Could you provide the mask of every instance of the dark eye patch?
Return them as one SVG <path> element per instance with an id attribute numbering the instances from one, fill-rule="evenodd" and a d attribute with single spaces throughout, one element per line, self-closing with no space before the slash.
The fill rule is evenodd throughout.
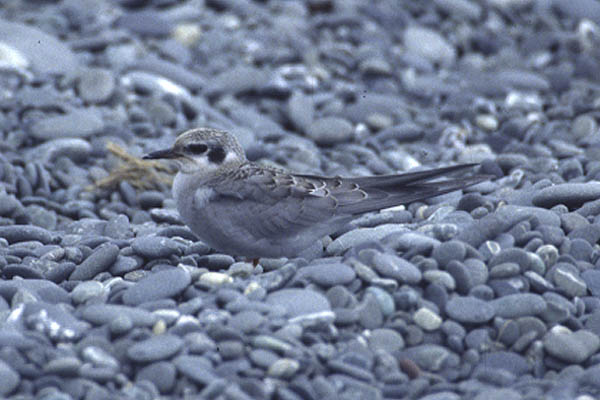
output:
<path id="1" fill-rule="evenodd" d="M 220 146 L 216 146 L 218 147 L 211 148 L 211 149 L 208 154 L 208 158 L 210 162 L 214 163 L 219 164 L 224 160 L 226 155 L 225 150 Z"/>
<path id="2" fill-rule="evenodd" d="M 208 146 L 206 144 L 198 143 L 192 143 L 186 146 L 186 150 L 193 154 L 202 154 L 208 150 Z"/>

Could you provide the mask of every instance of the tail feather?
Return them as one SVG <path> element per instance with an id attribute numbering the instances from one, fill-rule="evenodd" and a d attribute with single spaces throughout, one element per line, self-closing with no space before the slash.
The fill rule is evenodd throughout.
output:
<path id="1" fill-rule="evenodd" d="M 358 202 L 341 205 L 339 211 L 346 214 L 358 214 L 427 199 L 471 186 L 489 179 L 491 177 L 484 175 L 476 175 L 438 181 L 427 182 L 431 179 L 452 172 L 473 167 L 474 163 L 458 166 L 393 176 L 359 178 L 353 181 L 359 185 L 360 189 L 367 193 L 367 197 Z M 379 180 L 371 178 L 384 178 Z"/>

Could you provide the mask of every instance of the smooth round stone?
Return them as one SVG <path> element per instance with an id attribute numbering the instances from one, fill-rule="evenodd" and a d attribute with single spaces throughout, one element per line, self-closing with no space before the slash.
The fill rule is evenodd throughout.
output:
<path id="1" fill-rule="evenodd" d="M 440 63 L 446 67 L 454 63 L 456 56 L 456 51 L 450 43 L 436 31 L 430 29 L 417 26 L 409 26 L 404 33 L 404 42 L 407 51 L 435 63 Z"/>
<path id="2" fill-rule="evenodd" d="M 191 277 L 189 272 L 182 268 L 172 268 L 149 274 L 124 292 L 122 298 L 124 304 L 135 306 L 146 302 L 175 297 L 186 289 L 191 284 Z"/>
<path id="3" fill-rule="evenodd" d="M 408 348 L 408 349 L 402 352 L 403 357 L 413 360 L 417 365 L 425 370 L 433 372 L 441 370 L 451 355 L 452 353 L 447 349 L 441 346 L 432 344 L 424 344 Z"/>
<path id="4" fill-rule="evenodd" d="M 127 239 L 133 237 L 133 234 L 129 220 L 127 216 L 123 214 L 120 214 L 115 217 L 111 218 L 108 222 L 105 227 L 104 234 L 109 237 L 116 239 Z"/>
<path id="5" fill-rule="evenodd" d="M 428 282 L 433 283 L 437 283 L 443 286 L 447 289 L 453 291 L 455 288 L 456 284 L 454 279 L 448 272 L 439 270 L 430 270 L 423 273 L 423 279 Z"/>
<path id="6" fill-rule="evenodd" d="M 437 262 L 441 266 L 445 266 L 449 261 L 454 260 L 463 261 L 466 255 L 466 249 L 465 245 L 461 242 L 456 240 L 450 240 L 450 241 L 442 243 L 433 249 L 432 256 Z"/>
<path id="7" fill-rule="evenodd" d="M 119 253 L 119 247 L 113 244 L 106 244 L 99 247 L 80 264 L 76 268 L 69 277 L 69 280 L 87 280 L 91 279 L 100 273 L 109 269 L 115 262 Z"/>
<path id="8" fill-rule="evenodd" d="M 327 252 L 332 255 L 340 254 L 352 247 L 358 246 L 363 243 L 372 242 L 377 242 L 381 240 L 385 237 L 397 233 L 405 233 L 408 228 L 395 224 L 385 224 L 372 228 L 357 228 L 343 234 L 332 242 L 327 247 Z"/>
<path id="9" fill-rule="evenodd" d="M 136 375 L 136 381 L 147 380 L 153 383 L 160 392 L 164 394 L 169 393 L 175 385 L 176 379 L 176 368 L 172 363 L 164 361 L 160 361 L 146 366 L 138 371 Z"/>
<path id="10" fill-rule="evenodd" d="M 517 376 L 519 376 L 530 372 L 531 368 L 527 360 L 523 356 L 507 351 L 496 351 L 496 352 L 483 353 L 476 368 L 485 368 L 500 369 L 508 371 Z"/>
<path id="11" fill-rule="evenodd" d="M 252 310 L 245 310 L 247 311 L 242 311 L 234 315 L 229 321 L 228 325 L 235 329 L 245 333 L 249 333 L 257 330 L 261 327 L 267 322 L 265 317 L 262 316 L 259 312 Z"/>
<path id="12" fill-rule="evenodd" d="M 544 349 L 551 355 L 565 362 L 573 364 L 578 364 L 582 363 L 586 360 L 600 348 L 600 338 L 595 334 L 586 330 L 580 330 L 576 332 L 572 332 L 565 328 L 560 326 L 556 326 L 547 333 L 543 339 Z"/>
<path id="13" fill-rule="evenodd" d="M 557 266 L 554 272 L 553 276 L 553 280 L 556 286 L 566 293 L 570 297 L 582 296 L 586 295 L 587 291 L 587 286 L 584 280 L 580 277 L 576 275 L 574 271 L 563 268 Z"/>
<path id="14" fill-rule="evenodd" d="M 521 293 L 517 294 L 511 294 L 493 300 L 489 303 L 493 308 L 497 316 L 504 318 L 516 318 L 526 316 L 532 316 L 542 313 L 546 308 L 546 301 L 540 296 L 536 294 L 526 293 Z"/>
<path id="15" fill-rule="evenodd" d="M 338 285 L 345 285 L 353 281 L 356 276 L 354 269 L 347 265 L 342 263 L 322 263 L 324 264 L 310 265 L 300 269 L 298 275 L 300 278 L 305 277 L 314 283 L 326 287 L 330 287 Z"/>
<path id="16" fill-rule="evenodd" d="M 373 351 L 380 349 L 390 353 L 403 349 L 405 347 L 405 343 L 402 335 L 394 330 L 385 328 L 381 328 L 372 330 L 370 335 L 368 336 L 369 346 Z"/>
<path id="17" fill-rule="evenodd" d="M 68 357 L 62 357 L 56 358 L 48 362 L 44 367 L 44 372 L 48 374 L 56 374 L 60 376 L 75 376 L 79 371 L 83 363 L 76 357 Z"/>
<path id="18" fill-rule="evenodd" d="M 490 304 L 490 303 L 471 296 L 465 297 L 455 296 L 446 303 L 446 313 L 454 320 L 465 323 L 483 323 L 492 319 L 495 314 L 494 308 Z"/>
<path id="19" fill-rule="evenodd" d="M 109 270 L 112 275 L 118 275 L 122 276 L 140 267 L 141 267 L 142 263 L 138 256 L 137 258 L 127 256 L 123 256 L 119 255 L 114 263 Z"/>
<path id="20" fill-rule="evenodd" d="M 127 317 L 135 326 L 148 327 L 154 325 L 158 318 L 153 314 L 145 310 L 128 306 L 105 304 L 93 304 L 83 308 L 81 311 L 81 318 L 96 325 L 102 325 L 112 323 L 113 320 L 116 320 L 122 317 Z"/>
<path id="21" fill-rule="evenodd" d="M 181 254 L 181 249 L 179 244 L 175 241 L 168 238 L 157 236 L 142 236 L 133 240 L 131 246 L 135 253 L 147 259 L 153 259 L 168 258 L 173 255 L 177 255 Z"/>
<path id="22" fill-rule="evenodd" d="M 119 368 L 119 361 L 105 350 L 99 346 L 91 345 L 86 347 L 80 352 L 84 360 L 92 363 L 96 366 L 105 367 L 115 369 Z"/>
<path id="23" fill-rule="evenodd" d="M 412 263 L 392 254 L 382 253 L 377 253 L 372 260 L 374 269 L 380 274 L 386 277 L 396 280 L 401 283 L 415 284 L 421 281 L 422 275 L 420 270 L 414 265 Z"/>
<path id="24" fill-rule="evenodd" d="M 43 74 L 69 74 L 75 71 L 78 64 L 76 56 L 65 43 L 39 29 L 32 26 L 4 20 L 0 20 L 0 45 L 8 49 L 17 54 L 21 61 L 20 64 L 29 65 L 37 72 Z M 39 45 L 43 42 L 43 46 Z"/>
<path id="25" fill-rule="evenodd" d="M 65 290 L 54 283 L 46 280 L 32 279 L 25 280 L 12 280 L 8 281 L 4 280 L 0 280 L 0 296 L 11 300 L 13 296 L 20 291 L 25 291 L 33 293 L 42 300 L 51 304 L 66 303 L 70 303 L 69 295 Z"/>
<path id="26" fill-rule="evenodd" d="M 442 322 L 441 317 L 431 310 L 425 307 L 422 307 L 413 314 L 413 319 L 416 324 L 426 331 L 432 331 L 437 330 L 441 326 Z"/>
<path id="27" fill-rule="evenodd" d="M 0 226 L 0 237 L 5 239 L 10 244 L 28 241 L 37 241 L 47 245 L 54 241 L 54 237 L 51 232 L 43 228 L 30 225 L 11 225 L 9 226 Z"/>
<path id="28" fill-rule="evenodd" d="M 584 183 L 565 183 L 546 187 L 536 192 L 532 200 L 533 204 L 539 207 L 550 208 L 559 204 L 563 204 L 570 208 L 578 207 L 586 202 L 598 199 L 600 196 L 600 182 L 588 182 Z"/>
<path id="29" fill-rule="evenodd" d="M 13 392 L 20 384 L 20 377 L 18 373 L 11 368 L 11 366 L 6 363 L 2 360 L 0 360 L 0 382 L 3 382 L 0 386 L 0 395 L 7 396 Z"/>
<path id="30" fill-rule="evenodd" d="M 503 263 L 496 265 L 490 269 L 489 276 L 491 279 L 498 278 L 506 278 L 511 277 L 516 275 L 520 272 L 520 268 L 518 264 L 514 263 L 506 262 L 508 263 Z"/>
<path id="31" fill-rule="evenodd" d="M 205 285 L 209 287 L 214 286 L 219 286 L 234 282 L 233 278 L 226 274 L 217 272 L 206 272 L 200 276 L 198 282 Z"/>
<path id="32" fill-rule="evenodd" d="M 177 336 L 166 334 L 151 336 L 150 338 L 134 344 L 127 351 L 127 355 L 129 359 L 136 362 L 145 363 L 163 360 L 171 357 L 177 353 L 183 346 L 183 340 Z"/>
<path id="33" fill-rule="evenodd" d="M 80 96 L 83 100 L 89 103 L 100 103 L 108 100 L 113 93 L 116 85 L 115 80 L 110 70 L 99 68 L 88 68 L 80 73 L 77 85 L 77 89 Z"/>
<path id="34" fill-rule="evenodd" d="M 210 360 L 205 357 L 182 355 L 175 358 L 174 363 L 179 372 L 193 381 L 203 385 L 208 385 L 219 378 L 214 374 L 212 364 Z"/>
<path id="35" fill-rule="evenodd" d="M 292 123 L 297 130 L 303 133 L 305 133 L 314 119 L 314 103 L 312 99 L 301 91 L 294 91 L 290 97 L 287 104 L 287 114 Z"/>
<path id="36" fill-rule="evenodd" d="M 394 300 L 390 293 L 378 287 L 374 286 L 371 286 L 366 289 L 365 294 L 372 294 L 374 298 L 377 302 L 383 315 L 387 317 L 393 314 L 396 309 Z"/>
<path id="37" fill-rule="evenodd" d="M 264 369 L 268 368 L 279 359 L 278 355 L 275 352 L 263 349 L 254 349 L 249 354 L 249 358 L 253 364 L 258 366 Z"/>
<path id="38" fill-rule="evenodd" d="M 289 358 L 281 358 L 276 361 L 270 365 L 267 371 L 267 375 L 275 378 L 284 379 L 288 379 L 294 376 L 299 369 L 300 368 L 300 364 L 297 360 Z"/>
<path id="39" fill-rule="evenodd" d="M 263 69 L 241 64 L 238 64 L 231 68 L 225 69 L 220 73 L 209 80 L 203 91 L 209 96 L 218 95 L 224 93 L 245 93 L 262 89 L 271 81 L 271 73 Z"/>
<path id="40" fill-rule="evenodd" d="M 30 134 L 36 139 L 45 141 L 63 138 L 86 138 L 100 133 L 104 130 L 105 126 L 103 119 L 97 111 L 93 109 L 75 109 L 65 114 L 46 117 L 34 123 L 30 129 Z"/>
<path id="41" fill-rule="evenodd" d="M 306 132 L 307 136 L 319 145 L 329 146 L 335 144 L 349 142 L 354 135 L 354 128 L 351 122 L 345 119 L 331 116 L 318 119 L 311 123 Z"/>
<path id="42" fill-rule="evenodd" d="M 269 294 L 266 299 L 266 303 L 273 305 L 281 306 L 285 308 L 288 314 L 288 316 L 292 318 L 309 314 L 319 313 L 325 311 L 330 311 L 330 306 L 327 298 L 320 293 L 307 289 L 280 289 Z"/>
<path id="43" fill-rule="evenodd" d="M 86 302 L 87 300 L 98 297 L 104 293 L 104 288 L 101 282 L 93 281 L 85 281 L 80 283 L 72 290 L 70 295 L 73 302 L 77 304 L 81 304 Z"/>
<path id="44" fill-rule="evenodd" d="M 592 295 L 596 297 L 600 297 L 600 271 L 592 269 L 590 269 L 583 272 L 581 276 L 584 281 L 589 289 Z"/>
<path id="45" fill-rule="evenodd" d="M 123 15 L 118 18 L 117 23 L 119 27 L 144 36 L 159 37 L 163 37 L 169 35 L 175 26 L 169 21 L 163 17 L 162 13 L 149 9 L 149 10 L 130 12 Z"/>

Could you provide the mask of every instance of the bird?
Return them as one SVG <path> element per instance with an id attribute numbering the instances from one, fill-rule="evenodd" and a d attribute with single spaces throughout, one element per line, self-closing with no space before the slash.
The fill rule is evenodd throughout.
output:
<path id="1" fill-rule="evenodd" d="M 285 170 L 255 163 L 248 160 L 241 145 L 230 132 L 208 127 L 200 127 L 185 131 L 177 137 L 172 147 L 148 153 L 142 159 L 151 160 L 162 159 L 176 161 L 178 171 L 173 181 L 172 192 L 181 219 L 203 242 L 219 252 L 253 259 L 266 258 L 296 257 L 319 240 L 340 230 L 360 214 L 422 200 L 474 185 L 488 178 L 482 175 L 467 176 L 437 181 L 431 180 L 454 172 L 472 169 L 479 164 L 464 164 L 428 170 L 398 174 L 344 178 L 292 173 Z"/>

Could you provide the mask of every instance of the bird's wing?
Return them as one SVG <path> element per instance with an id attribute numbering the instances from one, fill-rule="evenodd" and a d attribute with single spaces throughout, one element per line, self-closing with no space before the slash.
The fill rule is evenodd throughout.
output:
<path id="1" fill-rule="evenodd" d="M 455 166 L 401 174 L 348 178 L 327 178 L 310 175 L 297 175 L 298 178 L 321 182 L 325 190 L 338 201 L 337 214 L 358 214 L 426 199 L 457 190 L 479 183 L 489 178 L 488 176 L 478 175 L 435 181 L 430 180 L 458 171 L 471 169 L 479 164 L 464 164 Z"/>
<path id="2" fill-rule="evenodd" d="M 223 213 L 223 218 L 227 218 L 257 237 L 277 237 L 284 234 L 290 235 L 308 227 L 325 226 L 333 221 L 341 220 L 348 216 L 421 200 L 464 188 L 489 178 L 481 175 L 436 181 L 430 180 L 456 171 L 472 168 L 474 164 L 469 164 L 403 174 L 353 178 L 325 177 L 314 175 L 290 174 L 279 170 L 263 168 L 250 164 L 234 171 L 210 185 L 220 197 L 212 202 L 215 213 Z"/>
<path id="3" fill-rule="evenodd" d="M 283 236 L 290 236 L 304 229 L 310 227 L 318 231 L 323 230 L 336 214 L 337 200 L 307 179 L 297 177 L 278 170 L 248 166 L 229 173 L 218 180 L 210 183 L 215 192 L 217 197 L 211 201 L 211 210 L 214 218 L 220 218 L 245 231 L 256 237 L 263 237 L 276 239 Z"/>

